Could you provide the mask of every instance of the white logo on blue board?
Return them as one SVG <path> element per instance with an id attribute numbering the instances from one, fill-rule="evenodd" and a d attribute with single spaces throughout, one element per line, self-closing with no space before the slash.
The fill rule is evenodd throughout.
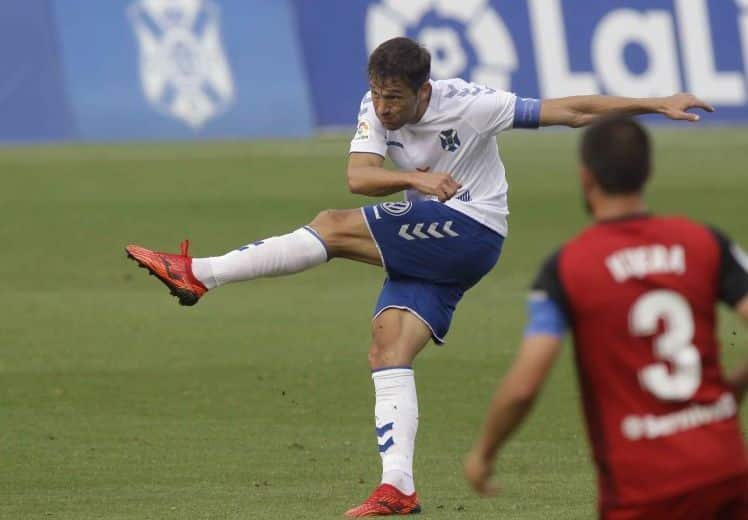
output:
<path id="1" fill-rule="evenodd" d="M 380 208 L 387 213 L 393 216 L 400 216 L 404 215 L 409 212 L 412 207 L 412 203 L 408 201 L 401 202 L 387 202 L 380 204 Z"/>
<path id="2" fill-rule="evenodd" d="M 432 53 L 431 72 L 435 79 L 463 77 L 473 82 L 508 91 L 511 84 L 511 75 L 518 67 L 517 53 L 510 33 L 503 21 L 487 0 L 462 0 L 458 2 L 451 0 L 383 0 L 368 7 L 366 23 L 366 41 L 369 54 L 383 41 L 399 36 L 409 36 L 421 42 Z"/>
<path id="3" fill-rule="evenodd" d="M 137 0 L 127 9 L 139 44 L 139 63 L 141 84 L 147 100 L 158 110 L 181 120 L 191 127 L 197 129 L 210 119 L 225 111 L 234 99 L 234 87 L 231 71 L 221 43 L 218 6 L 211 0 Z"/>

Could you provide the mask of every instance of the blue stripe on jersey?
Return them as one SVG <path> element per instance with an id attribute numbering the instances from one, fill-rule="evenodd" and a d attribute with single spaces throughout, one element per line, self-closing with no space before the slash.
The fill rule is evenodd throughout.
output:
<path id="1" fill-rule="evenodd" d="M 456 197 L 457 199 L 462 201 L 465 202 L 471 202 L 471 195 L 468 189 L 464 193 Z"/>
<path id="2" fill-rule="evenodd" d="M 536 299 L 529 300 L 528 305 L 529 320 L 525 330 L 525 336 L 539 334 L 546 334 L 562 338 L 567 330 L 568 326 L 566 318 L 562 310 L 554 301 L 549 298 Z"/>
<path id="3" fill-rule="evenodd" d="M 538 128 L 540 124 L 540 116 L 541 100 L 532 98 L 523 98 L 517 97 L 515 103 L 515 110 L 513 124 L 513 128 Z"/>

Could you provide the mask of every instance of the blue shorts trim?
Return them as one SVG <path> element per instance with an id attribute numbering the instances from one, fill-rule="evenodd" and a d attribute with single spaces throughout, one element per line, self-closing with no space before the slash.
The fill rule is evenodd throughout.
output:
<path id="1" fill-rule="evenodd" d="M 365 207 L 361 207 L 361 212 L 365 223 L 379 254 L 382 265 L 386 272 L 387 268 L 386 265 L 385 260 L 380 247 L 368 221 L 366 212 Z"/>
<path id="2" fill-rule="evenodd" d="M 416 311 L 416 310 L 406 306 L 388 305 L 376 310 L 372 320 L 376 320 L 383 312 L 389 309 L 395 309 L 408 311 L 419 319 L 428 327 L 431 332 L 431 336 L 435 343 L 439 345 L 443 345 L 446 341 L 434 331 L 434 326 Z"/>
<path id="3" fill-rule="evenodd" d="M 387 309 L 398 309 L 408 311 L 422 321 L 428 328 L 435 343 L 443 344 L 451 324 L 452 317 L 457 304 L 461 299 L 465 292 L 461 287 L 454 285 L 441 285 L 422 280 L 401 278 L 396 280 L 386 278 L 374 310 L 374 320 Z"/>

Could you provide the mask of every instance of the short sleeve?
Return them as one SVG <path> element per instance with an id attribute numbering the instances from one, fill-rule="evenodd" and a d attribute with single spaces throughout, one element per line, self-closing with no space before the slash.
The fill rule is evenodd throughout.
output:
<path id="1" fill-rule="evenodd" d="M 478 90 L 470 107 L 470 117 L 477 131 L 486 135 L 495 135 L 505 130 L 512 128 L 514 120 L 515 110 L 515 105 L 517 97 L 512 93 L 504 91 L 470 84 L 470 87 Z"/>
<path id="2" fill-rule="evenodd" d="M 558 272 L 558 265 L 559 251 L 547 259 L 542 266 L 532 285 L 528 301 L 529 321 L 525 331 L 525 335 L 541 333 L 562 336 L 567 329 L 570 321 L 567 301 Z"/>
<path id="3" fill-rule="evenodd" d="M 368 92 L 363 98 L 360 107 L 356 132 L 351 141 L 349 153 L 371 153 L 386 157 L 386 131 L 379 121 L 374 111 L 371 99 L 371 94 Z"/>
<path id="4" fill-rule="evenodd" d="M 719 245 L 720 251 L 720 270 L 718 280 L 718 295 L 720 300 L 732 307 L 739 303 L 744 297 L 748 296 L 748 254 L 739 245 L 732 241 L 724 234 L 718 230 L 711 228 L 712 233 Z"/>
<path id="5" fill-rule="evenodd" d="M 546 298 L 555 302 L 568 318 L 569 312 L 569 303 L 559 275 L 559 260 L 561 251 L 559 250 L 547 258 L 544 262 L 531 287 L 531 298 Z"/>

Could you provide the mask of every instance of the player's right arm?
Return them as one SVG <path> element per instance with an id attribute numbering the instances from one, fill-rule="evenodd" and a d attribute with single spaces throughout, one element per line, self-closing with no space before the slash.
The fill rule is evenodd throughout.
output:
<path id="1" fill-rule="evenodd" d="M 347 181 L 349 190 L 353 193 L 371 196 L 386 196 L 403 190 L 414 189 L 426 195 L 433 195 L 443 202 L 456 194 L 460 186 L 449 174 L 423 171 L 393 171 L 383 167 L 387 146 L 386 131 L 376 116 L 369 93 L 366 94 L 361 102 L 356 133 L 351 142 L 347 170 Z"/>
<path id="2" fill-rule="evenodd" d="M 384 157 L 375 153 L 355 152 L 349 155 L 347 171 L 347 179 L 348 187 L 351 193 L 373 196 L 383 196 L 409 189 L 415 189 L 427 195 L 435 195 L 442 202 L 452 197 L 458 190 L 460 186 L 450 175 L 437 173 L 392 171 L 383 167 Z"/>

